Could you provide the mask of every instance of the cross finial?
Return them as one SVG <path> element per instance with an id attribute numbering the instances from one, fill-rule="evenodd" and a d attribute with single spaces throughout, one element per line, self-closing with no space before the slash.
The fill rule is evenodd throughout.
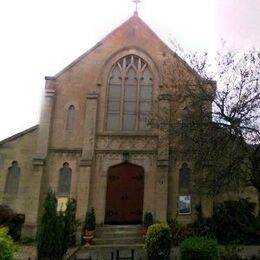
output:
<path id="1" fill-rule="evenodd" d="M 138 15 L 138 4 L 142 1 L 140 0 L 133 0 L 134 4 L 135 2 L 136 8 L 134 14 L 134 15 Z"/>

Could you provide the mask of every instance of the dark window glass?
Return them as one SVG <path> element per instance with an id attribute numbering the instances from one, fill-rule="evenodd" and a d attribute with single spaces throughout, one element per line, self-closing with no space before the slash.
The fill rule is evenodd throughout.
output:
<path id="1" fill-rule="evenodd" d="M 75 125 L 75 118 L 76 114 L 75 107 L 72 105 L 70 105 L 67 112 L 67 117 L 66 128 L 67 130 L 71 130 L 74 129 Z"/>
<path id="2" fill-rule="evenodd" d="M 68 163 L 64 163 L 62 168 L 60 169 L 59 174 L 58 192 L 58 194 L 63 194 L 68 195 L 70 193 L 71 179 L 71 174 L 72 172 L 70 168 Z"/>
<path id="3" fill-rule="evenodd" d="M 13 161 L 12 164 L 12 166 L 8 168 L 6 183 L 5 188 L 5 193 L 8 194 L 17 194 L 19 185 L 20 175 L 20 168 L 18 167 L 18 163 L 15 161 Z"/>
<path id="4" fill-rule="evenodd" d="M 190 179 L 191 171 L 187 164 L 185 163 L 184 162 L 179 172 L 179 192 L 182 193 L 189 193 L 190 191 Z"/>

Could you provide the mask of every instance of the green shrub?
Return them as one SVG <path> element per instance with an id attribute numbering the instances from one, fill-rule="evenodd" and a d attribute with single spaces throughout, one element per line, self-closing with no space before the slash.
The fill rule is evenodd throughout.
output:
<path id="1" fill-rule="evenodd" d="M 13 242 L 10 236 L 8 236 L 8 229 L 6 228 L 0 228 L 0 259 L 3 260 L 14 260 L 15 247 Z"/>
<path id="2" fill-rule="evenodd" d="M 147 228 L 153 224 L 153 216 L 151 212 L 145 212 L 144 216 L 143 225 L 143 226 Z"/>
<path id="3" fill-rule="evenodd" d="M 93 207 L 92 207 L 86 212 L 85 223 L 84 227 L 90 231 L 91 231 L 95 230 L 96 224 L 96 222 L 95 211 Z"/>
<path id="4" fill-rule="evenodd" d="M 212 218 L 199 218 L 193 223 L 188 226 L 192 229 L 195 236 L 204 237 L 210 237 L 215 238 L 215 234 L 216 230 L 215 224 Z"/>
<path id="5" fill-rule="evenodd" d="M 254 215 L 255 203 L 250 202 L 246 199 L 241 199 L 237 201 L 226 201 L 214 207 L 213 220 L 215 224 L 216 229 L 215 233 L 219 243 L 226 244 L 234 243 L 243 244 L 248 243 L 248 241 L 252 236 L 252 232 L 251 227 L 256 221 Z"/>
<path id="6" fill-rule="evenodd" d="M 69 199 L 67 203 L 65 212 L 62 215 L 62 219 L 61 219 L 63 227 L 62 232 L 62 254 L 64 255 L 67 251 L 68 247 L 73 244 L 73 242 L 76 230 L 75 218 L 76 210 L 76 201 L 73 199 Z"/>
<path id="7" fill-rule="evenodd" d="M 171 230 L 172 242 L 173 245 L 176 246 L 180 245 L 181 242 L 187 238 L 193 236 L 194 234 L 193 228 L 188 225 L 185 225 L 178 223 L 176 219 L 173 220 L 169 220 L 168 223 L 170 227 Z"/>
<path id="8" fill-rule="evenodd" d="M 219 258 L 217 241 L 212 239 L 209 239 L 201 237 L 193 237 L 185 240 L 181 243 L 180 248 L 180 259 L 183 260 L 192 260 L 196 259 L 205 260 L 218 260 Z"/>
<path id="9" fill-rule="evenodd" d="M 61 215 L 57 214 L 57 201 L 55 193 L 51 189 L 47 193 L 43 206 L 43 213 L 41 219 L 40 225 L 38 230 L 37 243 L 37 249 L 38 259 L 53 259 L 57 260 L 62 259 L 62 226 Z"/>
<path id="10" fill-rule="evenodd" d="M 168 225 L 164 224 L 152 224 L 148 229 L 147 238 L 146 236 L 145 243 L 145 248 L 147 256 L 149 260 L 159 260 L 157 259 L 163 260 L 167 260 L 170 258 L 171 246 L 171 233 L 170 228 Z"/>
<path id="11" fill-rule="evenodd" d="M 8 228 L 8 235 L 10 235 L 14 241 L 18 241 L 20 239 L 21 233 L 22 225 L 24 222 L 24 215 L 15 213 L 13 210 L 6 205 L 0 205 L 0 226 L 4 226 Z"/>

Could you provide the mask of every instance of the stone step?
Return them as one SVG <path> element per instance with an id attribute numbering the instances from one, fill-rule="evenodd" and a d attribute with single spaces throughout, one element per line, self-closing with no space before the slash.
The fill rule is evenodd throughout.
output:
<path id="1" fill-rule="evenodd" d="M 142 231 L 140 230 L 113 230 L 115 231 L 107 230 L 96 230 L 95 237 L 98 238 L 110 238 L 108 237 L 115 238 L 120 238 L 126 236 L 138 237 L 142 236 Z"/>
<path id="2" fill-rule="evenodd" d="M 94 238 L 93 241 L 93 245 L 101 245 L 101 244 L 105 245 L 122 244 L 129 244 L 127 245 L 136 244 L 142 244 L 143 242 L 143 237 L 131 237 L 123 236 L 119 238 L 115 237 L 117 238 L 112 237 L 108 238 Z"/>
<path id="3" fill-rule="evenodd" d="M 121 230 L 124 231 L 139 230 L 141 231 L 143 226 L 141 225 L 102 225 L 104 226 L 99 226 L 95 229 L 98 231 L 100 230 L 105 231 L 113 231 L 117 230 L 117 231 Z"/>

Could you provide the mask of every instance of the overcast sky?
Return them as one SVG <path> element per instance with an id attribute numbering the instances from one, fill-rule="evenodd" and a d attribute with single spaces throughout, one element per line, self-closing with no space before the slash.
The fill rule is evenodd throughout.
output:
<path id="1" fill-rule="evenodd" d="M 130 17 L 133 13 L 135 6 L 130 0 L 0 0 L 0 7 L 0 123 L 0 140 L 32 126 L 38 123 L 42 92 L 44 87 L 44 76 L 52 76 L 94 45 L 112 30 Z M 254 47 L 260 47 L 260 0 L 147 0 L 143 0 L 139 7 L 139 16 L 168 44 L 174 37 L 183 47 L 195 50 L 202 49 L 209 51 L 213 51 L 219 48 L 222 37 L 230 48 L 243 49 Z"/>

